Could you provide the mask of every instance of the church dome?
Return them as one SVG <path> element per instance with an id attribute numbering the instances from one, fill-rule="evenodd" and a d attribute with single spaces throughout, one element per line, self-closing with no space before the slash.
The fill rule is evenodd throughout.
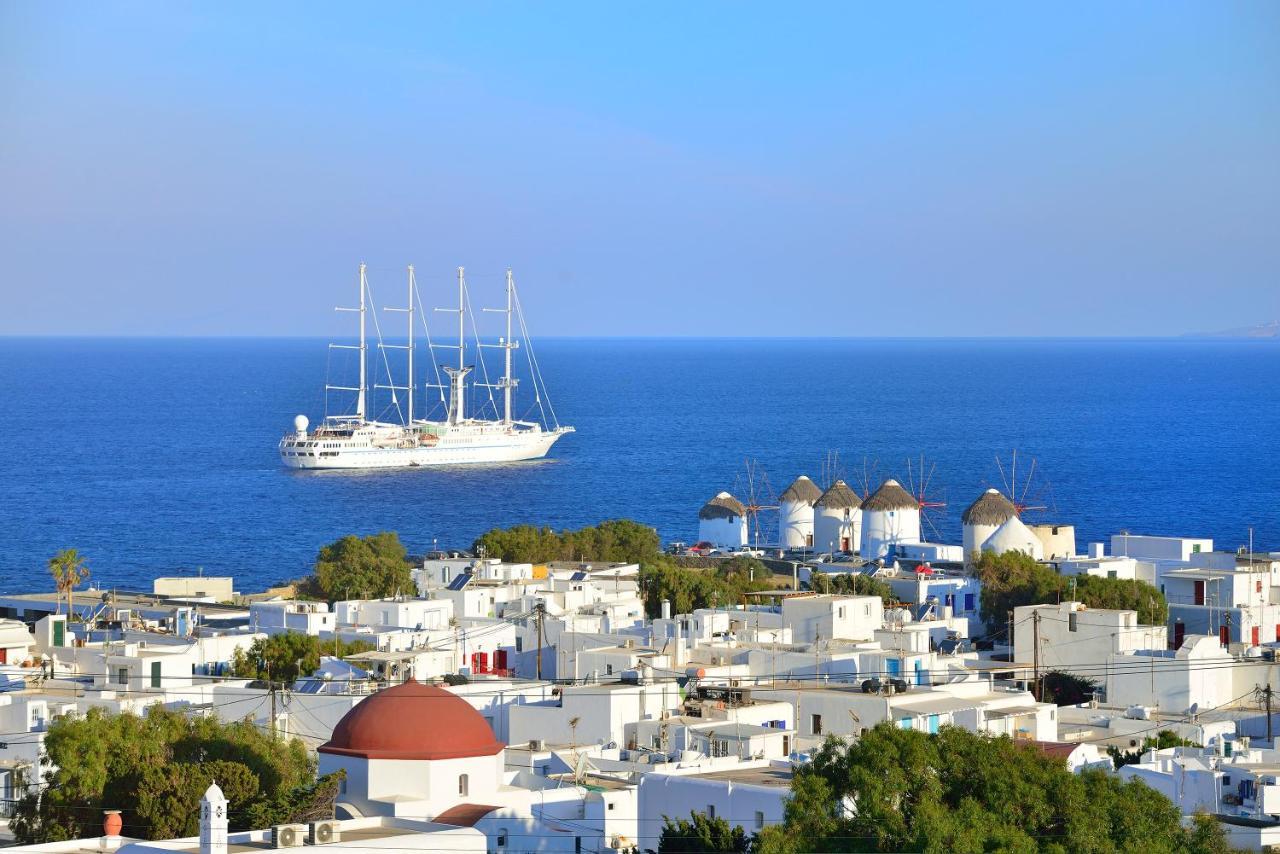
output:
<path id="1" fill-rule="evenodd" d="M 449 691 L 409 679 L 402 684 L 382 690 L 356 705 L 340 720 L 328 742 L 318 748 L 319 752 L 372 759 L 432 760 L 495 755 L 504 748 L 482 715 L 464 700 Z"/>

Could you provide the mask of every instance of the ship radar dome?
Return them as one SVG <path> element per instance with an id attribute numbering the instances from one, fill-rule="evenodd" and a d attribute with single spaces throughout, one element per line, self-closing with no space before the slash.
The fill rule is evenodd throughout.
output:
<path id="1" fill-rule="evenodd" d="M 705 520 L 721 518 L 730 519 L 737 517 L 744 517 L 746 513 L 746 508 L 740 501 L 727 492 L 722 491 L 704 505 L 699 512 L 699 518 Z"/>
<path id="2" fill-rule="evenodd" d="M 309 426 L 309 420 L 304 414 L 300 414 L 295 417 L 294 422 L 295 430 L 300 433 L 305 433 Z"/>

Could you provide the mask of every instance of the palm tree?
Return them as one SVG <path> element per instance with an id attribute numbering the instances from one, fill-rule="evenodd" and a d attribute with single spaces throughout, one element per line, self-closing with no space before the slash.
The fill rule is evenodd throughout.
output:
<path id="1" fill-rule="evenodd" d="M 60 600 L 65 597 L 67 605 L 68 618 L 70 618 L 73 608 L 73 592 L 78 585 L 90 576 L 85 559 L 81 557 L 76 549 L 63 549 L 48 561 L 49 572 L 55 581 Z"/>

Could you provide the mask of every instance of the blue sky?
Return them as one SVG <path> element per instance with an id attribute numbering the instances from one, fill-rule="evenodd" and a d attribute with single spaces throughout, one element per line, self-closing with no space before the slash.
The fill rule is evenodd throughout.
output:
<path id="1" fill-rule="evenodd" d="M 406 262 L 445 299 L 454 266 L 466 265 L 476 289 L 498 288 L 504 267 L 514 267 L 536 331 L 556 335 L 1157 335 L 1238 326 L 1280 317 L 1280 3 L 1268 2 L 1073 4 L 383 4 L 60 4 L 0 3 L 0 334 L 329 334 L 343 324 L 329 309 L 350 298 L 357 264 L 366 260 L 379 303 L 398 305 Z"/>

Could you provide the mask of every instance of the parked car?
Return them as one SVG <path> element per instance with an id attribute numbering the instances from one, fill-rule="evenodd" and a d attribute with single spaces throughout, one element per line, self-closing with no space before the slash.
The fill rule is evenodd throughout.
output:
<path id="1" fill-rule="evenodd" d="M 714 544 L 708 541 L 701 541 L 696 543 L 688 549 L 689 553 L 695 555 L 707 555 L 715 553 L 717 550 Z"/>
<path id="2" fill-rule="evenodd" d="M 764 556 L 765 552 L 759 549 L 755 549 L 745 546 L 734 550 L 730 554 L 735 557 L 754 557 L 759 558 Z"/>

